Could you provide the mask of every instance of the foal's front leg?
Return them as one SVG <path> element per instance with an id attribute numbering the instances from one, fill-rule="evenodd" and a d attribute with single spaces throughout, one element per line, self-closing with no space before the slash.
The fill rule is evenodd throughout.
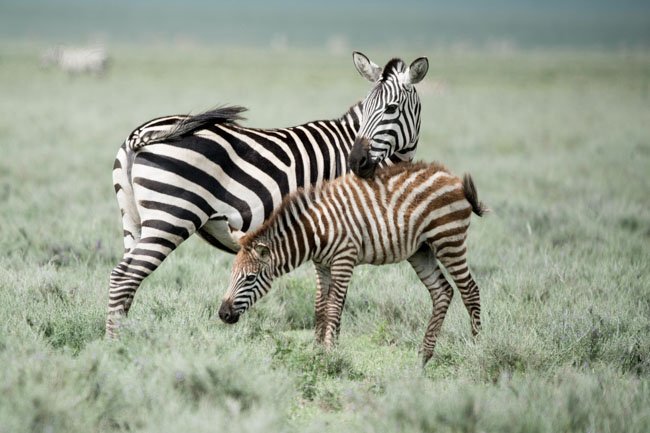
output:
<path id="1" fill-rule="evenodd" d="M 334 346 L 340 327 L 341 314 L 345 302 L 348 286 L 353 272 L 354 264 L 354 260 L 349 257 L 340 258 L 333 262 L 330 268 L 330 275 L 331 281 L 327 301 L 325 316 L 326 320 L 324 330 L 324 334 L 323 343 L 326 349 L 330 349 Z"/>
<path id="2" fill-rule="evenodd" d="M 326 316 L 327 304 L 327 300 L 329 295 L 331 283 L 331 276 L 330 267 L 319 263 L 315 263 L 315 268 L 317 276 L 317 291 L 315 303 L 315 334 L 316 342 L 320 344 L 324 343 L 325 331 L 325 327 L 327 320 Z"/>

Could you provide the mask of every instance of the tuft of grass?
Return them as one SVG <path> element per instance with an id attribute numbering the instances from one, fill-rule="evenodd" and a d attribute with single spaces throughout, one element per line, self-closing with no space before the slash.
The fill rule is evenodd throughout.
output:
<path id="1" fill-rule="evenodd" d="M 272 357 L 275 368 L 284 368 L 298 373 L 300 390 L 304 399 L 311 401 L 319 397 L 328 407 L 336 407 L 340 405 L 334 392 L 326 389 L 323 391 L 319 390 L 319 382 L 331 378 L 354 380 L 363 379 L 364 375 L 354 367 L 349 357 L 344 353 L 338 350 L 327 351 L 313 343 L 301 342 L 294 338 L 288 337 L 274 338 L 275 348 Z"/>
<path id="2" fill-rule="evenodd" d="M 59 317 L 54 317 L 40 324 L 39 329 L 43 336 L 53 348 L 58 349 L 65 348 L 71 350 L 73 354 L 78 354 L 89 342 L 100 339 L 104 337 L 104 317 L 99 317 L 95 315 L 87 315 L 77 316 L 63 315 Z"/>

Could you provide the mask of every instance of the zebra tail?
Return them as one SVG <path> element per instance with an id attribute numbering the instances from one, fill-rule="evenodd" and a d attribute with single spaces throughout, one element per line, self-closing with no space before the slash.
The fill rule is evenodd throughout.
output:
<path id="1" fill-rule="evenodd" d="M 223 106 L 195 115 L 191 115 L 166 132 L 158 133 L 151 137 L 145 144 L 152 144 L 156 143 L 177 141 L 203 128 L 216 124 L 232 124 L 245 119 L 241 114 L 248 109 L 240 106 Z"/>
<path id="2" fill-rule="evenodd" d="M 465 196 L 472 208 L 472 210 L 477 216 L 481 217 L 484 213 L 489 212 L 489 208 L 482 203 L 482 202 L 478 200 L 478 194 L 472 178 L 470 174 L 465 174 L 463 178 L 463 187 Z"/>

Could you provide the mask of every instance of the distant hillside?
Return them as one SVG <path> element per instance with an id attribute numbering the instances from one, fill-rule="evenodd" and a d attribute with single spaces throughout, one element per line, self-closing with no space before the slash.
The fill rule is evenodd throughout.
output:
<path id="1" fill-rule="evenodd" d="M 117 42 L 175 42 L 209 44 L 266 45 L 281 49 L 285 47 L 327 47 L 331 49 L 388 45 L 393 47 L 465 44 L 482 46 L 492 43 L 505 43 L 522 47 L 556 46 L 567 47 L 588 47 L 650 46 L 650 2 L 629 0 L 625 1 L 586 0 L 537 2 L 532 0 L 462 1 L 438 1 L 410 0 L 395 2 L 382 0 L 353 2 L 337 0 L 325 2 L 302 2 L 297 6 L 286 0 L 279 1 L 215 2 L 204 0 L 193 0 L 181 2 L 145 0 L 139 1 L 62 0 L 55 3 L 42 0 L 0 1 L 0 39 L 23 39 L 71 42 L 98 40 Z"/>

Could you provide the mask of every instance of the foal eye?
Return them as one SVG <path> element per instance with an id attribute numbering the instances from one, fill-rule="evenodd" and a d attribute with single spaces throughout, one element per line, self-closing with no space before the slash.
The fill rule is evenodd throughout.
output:
<path id="1" fill-rule="evenodd" d="M 394 104 L 388 104 L 385 109 L 385 113 L 388 114 L 393 114 L 397 111 L 398 107 L 398 104 Z"/>
<path id="2" fill-rule="evenodd" d="M 249 274 L 245 277 L 245 281 L 248 282 L 253 282 L 256 278 L 256 274 Z"/>

